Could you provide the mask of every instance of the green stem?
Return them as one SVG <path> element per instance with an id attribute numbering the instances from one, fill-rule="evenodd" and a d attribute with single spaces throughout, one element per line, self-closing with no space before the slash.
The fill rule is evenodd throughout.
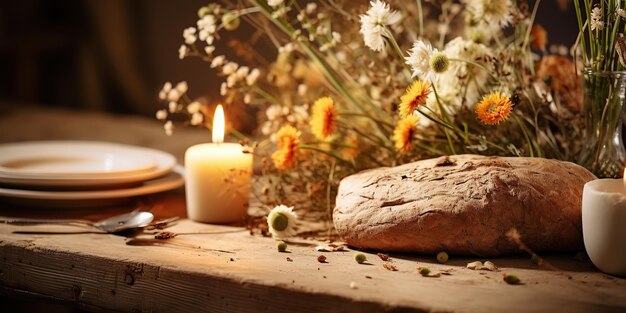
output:
<path id="1" fill-rule="evenodd" d="M 513 113 L 513 116 L 516 121 L 520 127 L 521 131 L 522 130 L 524 137 L 527 142 L 528 147 L 530 155 L 530 157 L 534 157 L 533 145 L 528 134 L 526 129 L 522 122 L 519 118 L 516 113 Z"/>
<path id="2" fill-rule="evenodd" d="M 332 157 L 341 162 L 348 164 L 352 166 L 352 163 L 342 158 L 333 152 L 313 146 L 309 145 L 299 145 L 299 148 L 306 150 L 309 150 L 318 152 Z"/>
<path id="3" fill-rule="evenodd" d="M 424 30 L 423 13 L 422 4 L 421 0 L 416 0 L 417 4 L 418 26 L 419 24 L 419 37 L 423 37 L 424 35 Z"/>

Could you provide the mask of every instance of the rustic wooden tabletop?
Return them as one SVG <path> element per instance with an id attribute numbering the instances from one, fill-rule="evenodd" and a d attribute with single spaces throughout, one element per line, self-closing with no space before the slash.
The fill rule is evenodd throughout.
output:
<path id="1" fill-rule="evenodd" d="M 476 271 L 465 268 L 467 263 L 486 259 L 453 256 L 447 264 L 438 264 L 432 256 L 391 254 L 391 263 L 398 271 L 387 270 L 375 251 L 366 251 L 368 262 L 360 266 L 352 259 L 355 251 L 319 252 L 314 248 L 321 242 L 301 239 L 290 242 L 287 254 L 277 252 L 274 240 L 257 235 L 251 236 L 244 227 L 203 224 L 184 219 L 168 230 L 179 234 L 174 239 L 156 240 L 153 234 L 143 234 L 135 238 L 91 232 L 67 226 L 20 226 L 0 225 L 0 293 L 11 296 L 20 295 L 50 299 L 94 311 L 173 312 L 185 311 L 286 312 L 361 312 L 384 311 L 451 312 L 626 312 L 626 279 L 601 274 L 588 260 L 576 258 L 575 254 L 545 255 L 542 266 L 535 266 L 528 256 L 522 256 L 490 259 L 500 271 Z M 185 133 L 176 138 L 164 137 L 159 123 L 139 118 L 113 117 L 102 114 L 27 109 L 6 111 L 0 118 L 0 142 L 41 139 L 91 139 L 141 145 L 162 149 L 181 157 L 186 146 L 203 141 L 206 134 L 197 132 Z M 131 203 L 110 208 L 94 210 L 67 210 L 25 209 L 6 204 L 0 205 L 0 216 L 84 218 L 93 220 L 131 210 L 137 204 Z M 158 218 L 185 215 L 184 195 L 178 190 L 146 199 Z M 428 266 L 433 273 L 446 272 L 451 275 L 424 277 L 417 272 L 418 266 Z M 507 285 L 502 278 L 504 273 L 519 276 L 522 285 Z M 326 263 L 318 263 L 320 254 L 327 256 Z"/>
<path id="2" fill-rule="evenodd" d="M 90 232 L 68 226 L 22 226 L 0 225 L 0 284 L 8 291 L 59 300 L 88 310 L 101 311 L 172 312 L 176 311 L 299 312 L 309 311 L 330 312 L 410 311 L 421 312 L 597 312 L 624 312 L 626 308 L 626 280 L 598 272 L 589 261 L 577 259 L 574 255 L 547 255 L 542 266 L 536 266 L 525 256 L 489 259 L 499 267 L 498 271 L 479 271 L 467 269 L 466 263 L 485 259 L 452 257 L 448 264 L 438 264 L 432 256 L 390 254 L 391 261 L 384 262 L 372 251 L 365 252 L 369 262 L 361 265 L 354 261 L 354 251 L 332 252 L 319 252 L 314 248 L 322 242 L 301 239 L 290 242 L 287 254 L 277 252 L 274 240 L 257 235 L 251 236 L 244 227 L 203 224 L 184 219 L 168 230 L 178 234 L 174 239 L 156 240 L 151 232 L 134 238 Z M 158 217 L 184 214 L 184 196 L 178 191 L 155 197 L 153 208 Z M 119 207 L 99 212 L 74 212 L 71 216 L 95 219 L 124 209 Z M 428 266 L 434 274 L 444 271 L 451 275 L 424 277 L 417 272 L 418 266 Z M 507 285 L 502 278 L 504 273 L 519 276 L 522 285 Z M 12 209 L 6 206 L 0 212 L 4 215 L 10 214 Z M 398 271 L 386 269 L 384 263 L 391 263 Z M 323 254 L 327 258 L 325 263 L 318 262 L 318 256 Z"/>

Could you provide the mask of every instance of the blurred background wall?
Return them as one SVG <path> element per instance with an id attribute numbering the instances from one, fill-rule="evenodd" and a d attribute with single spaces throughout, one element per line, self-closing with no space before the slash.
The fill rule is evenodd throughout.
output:
<path id="1" fill-rule="evenodd" d="M 182 32 L 184 28 L 195 25 L 197 8 L 207 4 L 207 0 L 127 0 L 10 0 L 0 2 L 0 102 L 15 105 L 33 104 L 50 107 L 62 107 L 86 110 L 98 110 L 126 114 L 153 115 L 155 110 L 164 106 L 157 98 L 158 91 L 165 81 L 177 82 L 185 79 L 189 83 L 192 97 L 207 95 L 214 99 L 219 99 L 219 86 L 221 82 L 211 71 L 208 64 L 192 58 L 179 60 L 177 51 L 182 42 Z M 572 45 L 578 30 L 570 0 L 548 0 L 541 3 L 537 21 L 548 29 L 550 44 Z M 233 37 L 250 35 L 250 29 L 241 26 Z M 219 42 L 217 51 L 228 51 L 225 42 Z"/>

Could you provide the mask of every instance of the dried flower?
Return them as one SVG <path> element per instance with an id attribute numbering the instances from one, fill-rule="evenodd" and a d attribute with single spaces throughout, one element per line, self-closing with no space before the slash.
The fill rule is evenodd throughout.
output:
<path id="1" fill-rule="evenodd" d="M 596 30 L 601 32 L 604 28 L 603 14 L 601 9 L 597 6 L 592 9 L 592 11 L 590 15 L 591 20 L 590 23 L 590 27 L 592 31 Z"/>
<path id="2" fill-rule="evenodd" d="M 201 113 L 197 112 L 195 113 L 193 113 L 190 122 L 190 124 L 194 126 L 197 126 L 202 124 L 204 120 L 204 116 Z"/>
<path id="3" fill-rule="evenodd" d="M 178 51 L 179 55 L 179 59 L 184 59 L 188 52 L 188 47 L 184 44 L 182 45 L 181 45 Z"/>
<path id="4" fill-rule="evenodd" d="M 414 113 L 414 112 L 418 107 L 426 104 L 426 100 L 431 90 L 430 91 L 431 84 L 427 81 L 416 80 L 409 86 L 405 92 L 401 97 L 401 102 L 398 109 L 401 117 L 405 118 Z"/>
<path id="5" fill-rule="evenodd" d="M 286 251 L 288 246 L 287 245 L 284 241 L 279 241 L 276 243 L 276 247 L 279 253 L 280 252 L 284 252 Z"/>
<path id="6" fill-rule="evenodd" d="M 354 256 L 355 261 L 359 264 L 362 264 L 367 261 L 367 258 L 365 254 L 361 253 L 356 253 Z"/>
<path id="7" fill-rule="evenodd" d="M 164 129 L 167 136 L 171 136 L 173 132 L 174 125 L 173 125 L 172 121 L 168 121 L 163 125 Z"/>
<path id="8" fill-rule="evenodd" d="M 521 283 L 521 280 L 516 276 L 515 275 L 503 274 L 503 279 L 507 284 L 516 285 Z"/>
<path id="9" fill-rule="evenodd" d="M 283 4 L 284 0 L 268 0 L 267 2 L 269 6 L 274 7 L 276 7 L 282 4 Z"/>
<path id="10" fill-rule="evenodd" d="M 385 47 L 385 39 L 384 39 L 386 27 L 398 23 L 402 17 L 398 12 L 390 9 L 388 4 L 380 0 L 370 1 L 370 7 L 366 13 L 366 14 L 360 16 L 361 25 L 360 32 L 363 36 L 366 46 L 375 51 L 382 51 Z"/>
<path id="11" fill-rule="evenodd" d="M 425 266 L 421 266 L 419 267 L 418 268 L 418 272 L 423 276 L 428 276 L 430 274 L 430 270 L 429 267 Z"/>
<path id="12" fill-rule="evenodd" d="M 418 77 L 423 80 L 430 81 L 435 81 L 438 79 L 438 75 L 446 71 L 449 65 L 449 61 L 446 55 L 435 48 L 427 41 L 418 40 L 414 42 L 413 46 L 409 52 L 409 56 L 405 58 L 405 62 L 412 68 L 412 77 Z"/>
<path id="13" fill-rule="evenodd" d="M 438 262 L 442 264 L 446 263 L 448 261 L 449 257 L 447 253 L 443 251 L 441 252 L 439 252 L 436 257 Z"/>
<path id="14" fill-rule="evenodd" d="M 393 137 L 394 144 L 397 151 L 404 153 L 411 151 L 413 147 L 414 136 L 417 132 L 417 125 L 419 118 L 415 115 L 411 115 L 406 118 L 400 120 L 396 126 L 394 130 Z"/>
<path id="15" fill-rule="evenodd" d="M 167 118 L 168 114 L 166 110 L 162 109 L 156 112 L 156 118 L 159 120 L 165 120 Z"/>
<path id="16" fill-rule="evenodd" d="M 512 109 L 512 104 L 509 97 L 502 94 L 498 91 L 494 91 L 484 97 L 476 106 L 475 109 L 478 119 L 484 124 L 489 125 L 496 125 L 507 119 L 511 113 Z"/>
<path id="17" fill-rule="evenodd" d="M 466 267 L 469 269 L 476 270 L 482 268 L 483 264 L 481 261 L 477 261 L 469 263 L 468 263 Z"/>
<path id="18" fill-rule="evenodd" d="M 398 271 L 397 267 L 394 264 L 387 262 L 383 264 L 383 267 L 388 270 L 391 271 Z"/>
<path id="19" fill-rule="evenodd" d="M 183 32 L 183 36 L 185 43 L 189 45 L 194 44 L 197 39 L 196 32 L 196 28 L 192 27 L 188 27 L 190 28 L 186 28 Z"/>
<path id="20" fill-rule="evenodd" d="M 222 16 L 222 24 L 225 29 L 231 31 L 236 29 L 239 27 L 240 23 L 239 13 L 235 11 L 230 11 L 228 12 Z"/>
<path id="21" fill-rule="evenodd" d="M 222 55 L 215 57 L 211 62 L 210 67 L 213 68 L 219 67 L 223 65 L 225 61 L 225 56 L 223 55 Z"/>
<path id="22" fill-rule="evenodd" d="M 285 125 L 277 132 L 276 137 L 278 148 L 278 150 L 272 154 L 272 158 L 277 169 L 282 170 L 291 169 L 295 164 L 295 159 L 300 136 L 300 132 L 296 130 L 293 126 Z"/>
<path id="23" fill-rule="evenodd" d="M 390 259 L 388 254 L 380 253 L 377 254 L 377 255 L 381 260 L 385 261 L 389 261 Z"/>
<path id="24" fill-rule="evenodd" d="M 284 205 L 278 205 L 272 209 L 268 215 L 267 220 L 270 234 L 271 233 L 272 237 L 277 239 L 286 238 L 293 236 L 296 232 L 295 228 L 297 217 L 296 213 L 293 211 L 293 207 L 288 207 Z"/>
<path id="25" fill-rule="evenodd" d="M 531 47 L 538 50 L 545 51 L 548 41 L 547 32 L 541 25 L 537 24 L 532 27 L 531 32 L 531 36 L 532 40 L 531 43 Z"/>
<path id="26" fill-rule="evenodd" d="M 513 5 L 511 0 L 465 0 L 468 8 L 475 18 L 478 18 L 487 23 L 499 26 L 499 27 L 503 28 L 507 26 L 511 23 L 513 18 L 512 13 Z"/>
<path id="27" fill-rule="evenodd" d="M 317 100 L 312 107 L 312 111 L 310 123 L 312 132 L 316 137 L 322 140 L 326 139 L 334 133 L 336 127 L 335 125 L 337 117 L 337 113 L 334 104 L 333 99 L 329 97 L 324 97 Z"/>
<path id="28" fill-rule="evenodd" d="M 531 257 L 531 262 L 536 265 L 539 266 L 543 263 L 543 259 L 539 256 L 538 255 L 533 253 Z"/>
<path id="29" fill-rule="evenodd" d="M 195 101 L 187 105 L 187 109 L 188 113 L 193 114 L 193 113 L 197 113 L 199 112 L 202 105 L 200 102 L 196 101 Z"/>

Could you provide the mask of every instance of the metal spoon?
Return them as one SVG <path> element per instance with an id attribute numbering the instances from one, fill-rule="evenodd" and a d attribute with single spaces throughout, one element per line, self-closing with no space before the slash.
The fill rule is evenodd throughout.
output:
<path id="1" fill-rule="evenodd" d="M 155 217 L 152 213 L 143 211 L 135 211 L 110 217 L 96 222 L 92 222 L 87 220 L 73 219 L 0 219 L 0 223 L 28 226 L 30 225 L 51 224 L 72 225 L 89 226 L 103 231 L 109 233 L 117 233 L 125 230 L 141 228 L 149 225 Z"/>

